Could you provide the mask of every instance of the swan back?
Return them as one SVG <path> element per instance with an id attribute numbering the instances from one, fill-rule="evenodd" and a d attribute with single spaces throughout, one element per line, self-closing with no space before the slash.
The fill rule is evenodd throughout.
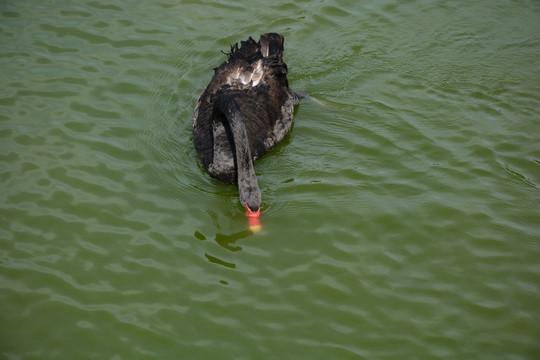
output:
<path id="1" fill-rule="evenodd" d="M 262 34 L 258 43 L 252 37 L 231 46 L 230 52 L 226 53 L 227 59 L 214 69 L 214 75 L 197 100 L 193 120 L 194 142 L 203 164 L 212 176 L 227 182 L 234 182 L 236 178 L 236 168 L 232 166 L 233 161 L 222 161 L 234 158 L 235 146 L 225 123 L 222 129 L 213 128 L 213 105 L 218 94 L 225 93 L 236 102 L 243 116 L 253 163 L 261 157 L 285 137 L 291 127 L 294 108 L 298 103 L 298 97 L 289 89 L 287 77 L 287 66 L 283 60 L 283 49 L 284 39 L 282 35 L 275 33 Z M 221 159 L 221 166 L 212 166 L 217 159 Z"/>

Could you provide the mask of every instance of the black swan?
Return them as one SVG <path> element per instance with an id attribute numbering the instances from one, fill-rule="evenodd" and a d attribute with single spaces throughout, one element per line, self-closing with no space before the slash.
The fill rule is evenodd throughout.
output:
<path id="1" fill-rule="evenodd" d="M 255 42 L 251 37 L 246 41 L 241 41 L 241 46 L 233 45 L 227 59 L 217 67 L 211 80 L 199 97 L 194 110 L 193 125 L 194 143 L 204 166 L 211 176 L 228 183 L 238 183 L 240 203 L 247 208 L 247 216 L 256 217 L 260 214 L 261 196 L 253 164 L 284 138 L 289 131 L 292 123 L 295 106 L 299 103 L 299 97 L 304 97 L 308 95 L 302 91 L 294 92 L 288 87 L 287 67 L 283 60 L 284 40 L 282 35 L 275 33 L 261 34 L 259 42 Z"/>

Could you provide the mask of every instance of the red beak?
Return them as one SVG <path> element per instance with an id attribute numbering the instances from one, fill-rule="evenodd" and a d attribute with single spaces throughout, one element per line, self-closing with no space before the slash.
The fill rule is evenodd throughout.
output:
<path id="1" fill-rule="evenodd" d="M 247 210 L 246 212 L 246 216 L 247 216 L 250 229 L 254 232 L 257 232 L 261 230 L 260 217 L 260 208 L 255 212 L 254 212 L 248 207 L 247 203 L 243 204 L 245 205 Z"/>
<path id="2" fill-rule="evenodd" d="M 246 212 L 246 216 L 252 218 L 258 218 L 260 215 L 260 208 L 255 212 L 252 211 L 247 204 L 248 203 L 244 203 L 245 206 L 247 210 Z"/>

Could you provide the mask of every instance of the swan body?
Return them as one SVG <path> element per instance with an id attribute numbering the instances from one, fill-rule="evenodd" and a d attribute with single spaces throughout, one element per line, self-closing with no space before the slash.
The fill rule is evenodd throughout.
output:
<path id="1" fill-rule="evenodd" d="M 299 102 L 297 94 L 288 88 L 287 67 L 283 60 L 283 36 L 276 33 L 262 34 L 258 43 L 250 37 L 238 47 L 238 43 L 232 46 L 227 59 L 217 67 L 211 80 L 197 100 L 194 112 L 193 123 L 194 144 L 204 166 L 211 176 L 225 182 L 238 184 L 240 202 L 251 212 L 259 212 L 261 202 L 261 195 L 254 169 L 252 164 L 273 148 L 284 138 L 291 128 L 294 109 Z"/>

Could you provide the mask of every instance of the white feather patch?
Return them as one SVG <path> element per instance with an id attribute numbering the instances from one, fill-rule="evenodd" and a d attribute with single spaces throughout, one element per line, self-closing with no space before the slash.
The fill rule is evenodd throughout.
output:
<path id="1" fill-rule="evenodd" d="M 231 72 L 227 77 L 227 84 L 234 86 L 242 85 L 245 86 L 257 86 L 260 82 L 263 77 L 264 72 L 263 71 L 262 61 L 258 60 L 257 62 L 253 64 L 251 69 L 247 70 L 243 68 L 238 68 Z"/>

